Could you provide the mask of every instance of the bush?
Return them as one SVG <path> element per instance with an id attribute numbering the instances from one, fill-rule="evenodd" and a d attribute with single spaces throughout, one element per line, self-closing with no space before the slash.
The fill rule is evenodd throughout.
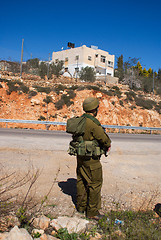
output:
<path id="1" fill-rule="evenodd" d="M 85 88 L 89 90 L 100 91 L 99 87 L 95 86 L 87 85 Z"/>
<path id="2" fill-rule="evenodd" d="M 79 86 L 77 85 L 73 85 L 68 89 L 75 90 L 79 88 Z"/>
<path id="3" fill-rule="evenodd" d="M 142 107 L 144 109 L 152 109 L 155 105 L 156 107 L 156 102 L 152 100 L 148 99 L 147 100 L 143 98 L 139 97 L 136 97 L 135 99 L 136 105 Z"/>
<path id="4" fill-rule="evenodd" d="M 45 121 L 47 119 L 45 117 L 41 115 L 38 119 L 40 121 Z"/>
<path id="5" fill-rule="evenodd" d="M 23 82 L 16 80 L 18 81 L 7 81 L 8 88 L 9 88 L 7 92 L 8 96 L 9 94 L 10 96 L 11 92 L 16 91 L 14 92 L 21 91 L 24 93 L 28 93 L 29 89 L 27 86 L 25 86 Z"/>
<path id="6" fill-rule="evenodd" d="M 121 106 L 124 106 L 123 101 L 121 99 L 119 102 Z"/>
<path id="7" fill-rule="evenodd" d="M 161 101 L 155 106 L 155 110 L 160 114 L 161 114 Z"/>
<path id="8" fill-rule="evenodd" d="M 79 75 L 80 79 L 85 81 L 86 82 L 94 82 L 96 79 L 96 74 L 94 69 L 90 67 L 87 66 L 87 67 L 81 69 L 81 72 L 80 70 Z"/>
<path id="9" fill-rule="evenodd" d="M 74 104 L 73 100 L 72 102 L 71 99 L 75 98 L 76 95 L 73 90 L 68 90 L 68 94 L 62 94 L 61 99 L 55 103 L 55 107 L 59 110 L 63 108 L 64 104 L 65 105 L 68 107 L 72 104 Z"/>
<path id="10" fill-rule="evenodd" d="M 10 95 L 13 91 L 17 92 L 19 88 L 18 86 L 15 86 L 15 82 L 9 81 L 7 83 L 9 89 L 7 90 L 7 94 Z"/>
<path id="11" fill-rule="evenodd" d="M 29 98 L 30 98 L 37 95 L 37 92 L 32 90 L 30 92 L 29 90 L 28 97 Z"/>
<path id="12" fill-rule="evenodd" d="M 35 85 L 34 84 L 33 88 L 37 88 L 35 89 L 39 92 L 46 92 L 44 93 L 49 94 L 51 91 L 50 87 L 43 87 Z"/>
<path id="13" fill-rule="evenodd" d="M 128 91 L 130 92 L 125 92 L 126 96 L 127 96 L 126 100 L 128 101 L 126 102 L 130 101 L 134 101 L 136 96 L 136 93 L 132 91 Z"/>
<path id="14" fill-rule="evenodd" d="M 63 99 L 59 99 L 61 100 L 58 100 L 55 104 L 56 109 L 59 110 L 63 108 L 64 104 L 64 103 Z"/>
<path id="15" fill-rule="evenodd" d="M 149 240 L 153 239 L 156 240 L 160 238 L 161 230 L 159 224 L 159 222 L 156 217 L 154 212 L 152 211 L 132 211 L 128 210 L 130 211 L 110 211 L 103 219 L 99 220 L 98 225 L 99 229 L 107 236 L 110 237 L 107 239 L 119 239 L 117 240 L 125 239 L 129 239 L 133 240 L 140 239 L 145 239 Z M 118 219 L 123 223 L 124 221 L 124 224 L 119 224 L 119 226 L 116 222 L 116 219 Z M 122 230 L 121 231 L 122 235 L 117 234 L 118 228 Z M 106 220 L 109 219 L 108 221 Z M 106 239 L 108 238 L 103 238 Z"/>
<path id="16" fill-rule="evenodd" d="M 63 68 L 64 62 L 62 61 L 58 61 L 58 63 L 54 63 L 54 61 L 50 66 L 50 74 L 52 75 L 53 74 L 57 76 L 58 78 L 61 74 L 61 72 Z"/>
<path id="17" fill-rule="evenodd" d="M 43 99 L 44 102 L 48 104 L 51 102 L 52 102 L 52 97 L 50 96 L 45 96 L 47 97 Z"/>
<path id="18" fill-rule="evenodd" d="M 83 91 L 85 88 L 85 86 L 79 86 L 77 90 L 78 91 Z"/>
<path id="19" fill-rule="evenodd" d="M 67 87 L 61 84 L 60 84 L 53 89 L 56 93 L 58 96 L 60 92 L 60 91 L 64 91 L 66 88 Z"/>
<path id="20" fill-rule="evenodd" d="M 27 94 L 29 91 L 29 87 L 25 86 L 26 85 L 21 85 L 21 88 L 22 92 Z"/>

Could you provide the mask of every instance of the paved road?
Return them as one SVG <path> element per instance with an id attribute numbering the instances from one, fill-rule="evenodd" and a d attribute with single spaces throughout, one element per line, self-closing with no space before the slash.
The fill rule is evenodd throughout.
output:
<path id="1" fill-rule="evenodd" d="M 112 198 L 115 201 L 128 201 L 128 205 L 132 205 L 142 204 L 137 202 L 140 198 L 146 202 L 150 201 L 152 195 L 154 202 L 161 200 L 161 173 L 161 135 L 149 135 L 117 134 L 109 134 L 112 141 L 112 147 L 108 157 L 106 158 L 103 156 L 101 160 L 104 174 L 104 182 L 102 192 L 105 202 L 111 201 Z M 57 181 L 66 183 L 70 180 L 76 178 L 75 173 L 76 163 L 75 158 L 67 154 L 68 145 L 71 138 L 71 135 L 62 132 L 35 130 L 7 129 L 0 129 L 0 162 L 1 166 L 9 171 L 19 171 L 24 172 L 32 166 L 37 169 L 41 169 L 41 175 L 39 179 L 38 185 L 42 189 L 36 192 L 42 195 L 46 194 L 46 190 L 49 188 L 58 172 L 59 170 Z M 60 188 L 57 186 L 54 191 L 60 196 Z M 55 197 L 51 193 L 51 198 Z"/>

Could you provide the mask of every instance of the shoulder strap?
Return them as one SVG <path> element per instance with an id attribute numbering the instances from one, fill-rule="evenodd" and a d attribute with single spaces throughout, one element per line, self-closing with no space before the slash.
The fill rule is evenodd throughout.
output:
<path id="1" fill-rule="evenodd" d="M 90 119 L 99 126 L 101 126 L 101 123 L 97 120 L 99 119 L 97 119 L 93 116 L 90 114 L 85 113 L 81 116 L 85 116 L 83 117 L 88 118 Z"/>

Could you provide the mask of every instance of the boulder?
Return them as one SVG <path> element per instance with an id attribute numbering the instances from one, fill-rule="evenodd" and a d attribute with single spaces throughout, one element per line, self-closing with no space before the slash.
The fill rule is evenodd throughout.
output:
<path id="1" fill-rule="evenodd" d="M 33 240 L 33 239 L 27 231 L 27 230 L 23 228 L 19 229 L 21 228 L 18 228 L 18 226 L 14 226 L 16 227 L 12 228 L 8 235 L 5 239 L 6 240 Z"/>
<path id="2" fill-rule="evenodd" d="M 39 228 L 45 230 L 47 228 L 48 228 L 50 221 L 50 219 L 49 218 L 45 216 L 40 216 L 42 217 L 36 218 L 33 220 L 33 225 L 35 228 Z"/>
<path id="3" fill-rule="evenodd" d="M 81 233 L 85 231 L 88 223 L 90 222 L 87 220 L 75 217 L 58 217 L 57 219 L 53 219 L 50 223 L 50 225 L 56 229 L 57 231 L 61 228 L 67 228 L 68 232 L 71 233 L 75 232 L 76 233 Z"/>

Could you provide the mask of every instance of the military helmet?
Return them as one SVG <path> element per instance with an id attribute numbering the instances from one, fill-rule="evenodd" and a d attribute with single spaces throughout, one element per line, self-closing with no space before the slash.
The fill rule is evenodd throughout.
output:
<path id="1" fill-rule="evenodd" d="M 86 112 L 90 112 L 92 110 L 96 109 L 99 105 L 99 100 L 97 98 L 93 97 L 89 97 L 85 99 L 83 103 L 83 110 Z"/>

